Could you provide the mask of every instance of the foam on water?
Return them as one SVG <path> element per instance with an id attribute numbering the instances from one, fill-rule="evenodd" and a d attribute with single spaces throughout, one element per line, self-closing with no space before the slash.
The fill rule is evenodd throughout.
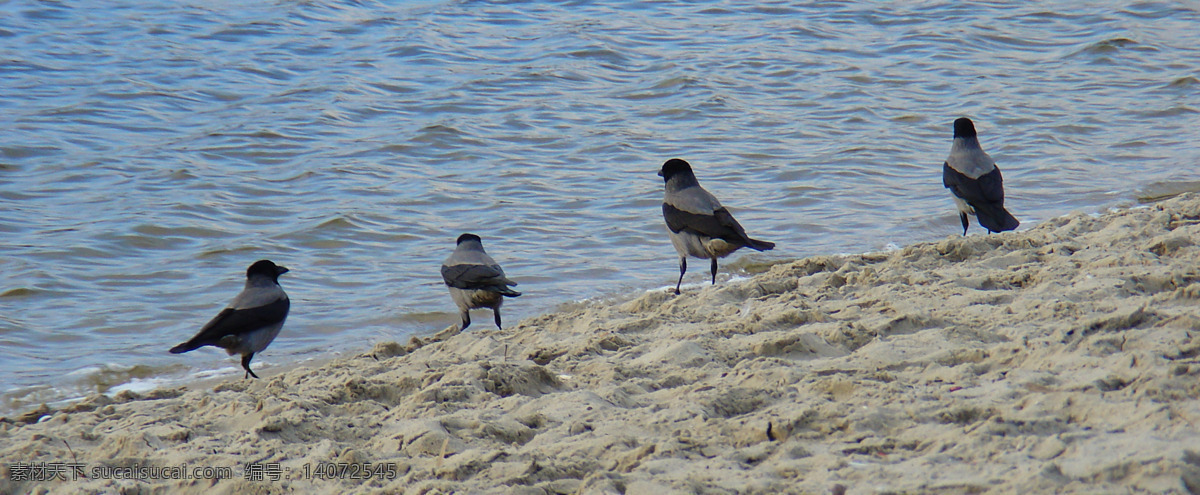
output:
<path id="1" fill-rule="evenodd" d="M 129 391 L 135 393 L 143 393 L 173 384 L 178 380 L 173 380 L 166 378 L 160 377 L 158 378 L 144 379 L 134 378 L 127 382 L 115 386 L 109 389 L 106 393 L 110 395 L 114 395 L 124 391 Z"/>

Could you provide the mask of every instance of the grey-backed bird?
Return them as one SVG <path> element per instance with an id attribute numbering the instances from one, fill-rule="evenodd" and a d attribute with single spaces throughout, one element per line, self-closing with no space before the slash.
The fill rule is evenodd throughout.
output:
<path id="1" fill-rule="evenodd" d="M 268 260 L 261 260 L 252 264 L 247 270 L 245 287 L 222 312 L 210 321 L 191 339 L 170 349 L 170 353 L 176 354 L 183 353 L 208 345 L 225 349 L 230 355 L 241 354 L 241 363 L 246 373 L 245 378 L 258 376 L 250 369 L 250 362 L 255 353 L 263 351 L 279 333 L 288 314 L 290 303 L 289 298 L 278 283 L 278 277 L 289 270 Z"/>
<path id="2" fill-rule="evenodd" d="M 468 233 L 464 233 L 457 238 L 455 250 L 444 262 L 441 268 L 441 274 L 453 300 L 459 309 L 462 322 L 460 330 L 465 330 L 471 323 L 469 310 L 477 308 L 492 308 L 497 327 L 501 328 L 501 318 L 500 309 L 505 297 L 517 297 L 522 294 L 508 287 L 519 285 L 506 277 L 504 271 L 484 250 L 480 236 Z"/>
<path id="3" fill-rule="evenodd" d="M 981 147 L 973 123 L 970 119 L 964 117 L 954 120 L 954 133 L 951 151 L 943 166 L 943 183 L 953 194 L 965 235 L 969 227 L 968 214 L 974 214 L 980 225 L 991 233 L 1013 230 L 1019 226 L 1019 221 L 1004 208 L 1004 197 L 1003 180 L 1000 170 L 992 159 Z"/>
<path id="4" fill-rule="evenodd" d="M 776 244 L 750 238 L 741 226 L 713 195 L 700 186 L 688 162 L 681 159 L 669 159 L 657 174 L 665 179 L 665 193 L 662 208 L 671 241 L 679 256 L 680 264 L 680 276 L 674 294 L 680 294 L 680 286 L 687 267 L 686 260 L 688 255 L 700 258 L 711 259 L 711 276 L 714 285 L 718 266 L 717 259 L 724 257 L 743 247 L 764 251 L 773 249 Z"/>

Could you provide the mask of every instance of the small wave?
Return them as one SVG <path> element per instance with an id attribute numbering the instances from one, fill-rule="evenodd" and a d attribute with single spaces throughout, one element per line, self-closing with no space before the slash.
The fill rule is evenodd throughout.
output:
<path id="1" fill-rule="evenodd" d="M 16 159 L 40 157 L 48 156 L 60 153 L 59 149 L 50 147 L 30 146 L 0 146 L 0 156 L 7 158 Z"/>
<path id="2" fill-rule="evenodd" d="M 262 248 L 258 246 L 238 246 L 238 247 L 211 249 L 203 251 L 197 255 L 197 258 L 202 259 L 216 257 L 220 257 L 233 254 L 253 252 L 258 252 L 262 250 Z"/>
<path id="3" fill-rule="evenodd" d="M 627 63 L 627 57 L 613 50 L 602 48 L 588 48 L 590 49 L 577 50 L 566 53 L 571 57 L 582 59 L 593 59 L 600 60 L 615 64 L 622 64 Z"/>
<path id="4" fill-rule="evenodd" d="M 18 287 L 0 293 L 0 298 L 18 298 L 29 297 L 48 292 L 42 290 L 22 287 Z"/>
<path id="5" fill-rule="evenodd" d="M 1200 192 L 1200 181 L 1171 181 L 1167 182 L 1155 182 L 1146 186 L 1136 193 L 1136 198 L 1139 203 L 1152 203 L 1168 199 L 1183 194 L 1195 192 Z"/>
<path id="6" fill-rule="evenodd" d="M 1174 80 L 1166 86 L 1173 88 L 1183 88 L 1195 86 L 1196 84 L 1200 84 L 1200 80 L 1195 77 L 1190 76 L 1186 76 Z"/>
<path id="7" fill-rule="evenodd" d="M 1168 108 L 1143 112 L 1139 112 L 1139 115 L 1150 118 L 1159 118 L 1200 113 L 1200 110 L 1184 105 L 1178 105 Z"/>
<path id="8" fill-rule="evenodd" d="M 180 365 L 155 366 L 109 363 L 105 364 L 86 366 L 63 374 L 51 384 L 11 388 L 0 393 L 0 414 L 27 409 L 43 403 L 56 406 L 62 405 L 96 393 L 111 395 L 127 389 L 136 391 L 153 389 L 168 383 L 180 381 L 180 372 L 186 368 Z"/>
<path id="9" fill-rule="evenodd" d="M 219 369 L 197 371 L 191 374 L 191 377 L 197 380 L 202 380 L 214 378 L 220 378 L 234 376 L 241 371 L 240 368 L 232 367 L 217 368 Z M 260 362 L 258 366 L 262 366 Z"/>
<path id="10" fill-rule="evenodd" d="M 134 378 L 128 382 L 114 386 L 107 391 L 108 394 L 116 394 L 124 391 L 128 391 L 136 393 L 145 393 L 169 385 L 173 380 L 162 378 L 150 378 L 148 379 Z"/>
<path id="11" fill-rule="evenodd" d="M 1136 41 L 1126 38 L 1114 38 L 1092 43 L 1071 54 L 1070 57 L 1081 56 L 1096 56 L 1116 53 L 1126 48 L 1138 45 Z"/>

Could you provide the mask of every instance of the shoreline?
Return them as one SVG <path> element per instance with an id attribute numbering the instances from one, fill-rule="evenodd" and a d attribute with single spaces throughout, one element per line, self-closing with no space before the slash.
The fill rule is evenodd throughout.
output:
<path id="1" fill-rule="evenodd" d="M 1075 213 L 1047 220 L 1023 232 L 947 238 L 874 254 L 817 256 L 781 263 L 751 277 L 683 291 L 682 297 L 655 290 L 627 300 L 574 303 L 503 329 L 446 330 L 312 365 L 301 363 L 255 381 L 218 379 L 138 394 L 94 395 L 37 419 L 29 413 L 0 422 L 0 492 L 149 490 L 176 492 L 396 492 L 633 493 L 685 491 L 724 493 L 828 493 L 840 485 L 847 493 L 1080 492 L 1139 490 L 1170 493 L 1200 492 L 1200 194 L 1187 194 L 1152 204 L 1094 215 Z M 96 479 L 13 481 L 13 465 L 32 462 L 125 467 L 183 465 L 230 469 L 234 476 L 224 480 Z M 394 467 L 394 475 L 300 479 L 321 462 Z M 277 466 L 284 475 L 277 481 L 247 479 L 249 465 Z"/>

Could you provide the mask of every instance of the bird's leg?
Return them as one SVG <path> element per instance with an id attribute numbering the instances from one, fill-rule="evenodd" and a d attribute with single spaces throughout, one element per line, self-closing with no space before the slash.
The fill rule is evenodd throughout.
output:
<path id="1" fill-rule="evenodd" d="M 966 213 L 960 211 L 959 214 L 962 225 L 964 230 L 963 235 L 966 237 L 969 224 L 968 217 Z"/>
<path id="2" fill-rule="evenodd" d="M 469 310 L 462 310 L 460 315 L 462 322 L 459 330 L 464 331 L 471 324 L 471 320 L 469 314 Z"/>
<path id="3" fill-rule="evenodd" d="M 499 308 L 495 308 L 494 310 L 493 308 L 495 322 L 498 329 L 502 329 L 501 322 L 501 316 Z"/>
<path id="4" fill-rule="evenodd" d="M 681 295 L 680 286 L 683 278 L 686 271 L 687 266 L 686 261 L 686 257 L 682 256 L 680 258 L 680 275 L 675 292 L 676 295 Z"/>
<path id="5" fill-rule="evenodd" d="M 711 261 L 711 270 L 710 268 L 712 279 L 712 285 L 715 285 L 715 279 L 718 269 L 718 265 L 717 258 L 712 258 Z"/>
<path id="6" fill-rule="evenodd" d="M 254 353 L 247 353 L 242 356 L 241 364 L 246 372 L 244 379 L 248 379 L 250 377 L 259 378 L 251 369 L 249 365 Z"/>

